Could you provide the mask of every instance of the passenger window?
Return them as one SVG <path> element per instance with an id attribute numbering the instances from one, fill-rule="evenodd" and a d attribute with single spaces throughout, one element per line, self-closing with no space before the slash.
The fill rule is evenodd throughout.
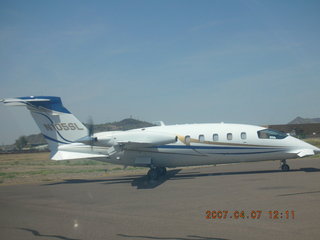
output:
<path id="1" fill-rule="evenodd" d="M 213 134 L 213 141 L 219 141 L 219 135 L 217 134 Z"/>
<path id="2" fill-rule="evenodd" d="M 190 145 L 191 139 L 189 135 L 185 136 L 185 144 Z"/>
<path id="3" fill-rule="evenodd" d="M 205 139 L 204 135 L 199 135 L 199 140 L 200 142 L 204 142 L 205 140 Z"/>
<path id="4" fill-rule="evenodd" d="M 227 140 L 232 140 L 232 133 L 228 133 L 227 136 Z"/>
<path id="5" fill-rule="evenodd" d="M 246 132 L 242 132 L 241 135 L 241 139 L 245 140 L 247 137 Z"/>

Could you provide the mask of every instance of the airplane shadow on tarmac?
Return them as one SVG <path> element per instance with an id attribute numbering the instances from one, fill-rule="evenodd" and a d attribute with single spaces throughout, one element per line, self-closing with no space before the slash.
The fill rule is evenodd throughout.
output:
<path id="1" fill-rule="evenodd" d="M 138 189 L 152 189 L 157 187 L 173 177 L 176 177 L 174 176 L 182 170 L 180 169 L 176 169 L 167 171 L 166 177 L 165 175 L 156 180 L 149 180 L 147 176 L 146 175 L 142 175 L 126 176 L 120 178 L 100 179 L 67 179 L 61 182 L 52 183 L 46 184 L 43 185 L 47 186 L 54 185 L 67 184 L 71 184 L 92 183 L 114 184 L 132 183 L 131 184 L 131 186 L 135 187 Z"/>
<path id="2" fill-rule="evenodd" d="M 175 169 L 173 170 L 168 170 L 166 175 L 156 180 L 149 180 L 146 175 L 137 175 L 131 176 L 133 175 L 125 176 L 120 178 L 98 179 L 67 179 L 61 182 L 52 183 L 44 184 L 45 186 L 65 184 L 71 184 L 92 183 L 115 184 L 131 183 L 131 186 L 135 187 L 138 189 L 152 189 L 157 187 L 169 180 L 179 180 L 192 179 L 202 177 L 214 176 L 237 175 L 263 174 L 272 173 L 279 173 L 283 174 L 282 170 L 272 170 L 250 171 L 223 172 L 207 173 L 193 172 L 179 173 L 182 169 Z M 316 168 L 301 168 L 299 169 L 292 169 L 287 173 L 294 172 L 320 172 L 320 169 Z"/>

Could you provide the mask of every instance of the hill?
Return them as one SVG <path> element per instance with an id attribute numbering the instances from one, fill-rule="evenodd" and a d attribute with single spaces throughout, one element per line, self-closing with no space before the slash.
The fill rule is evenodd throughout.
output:
<path id="1" fill-rule="evenodd" d="M 306 118 L 298 117 L 296 118 L 287 124 L 305 124 L 316 123 L 320 123 L 320 118 Z"/>
<path id="2" fill-rule="evenodd" d="M 134 119 L 129 118 L 127 119 L 123 119 L 122 121 L 110 123 L 100 124 L 94 125 L 94 132 L 113 131 L 123 130 L 127 130 L 139 128 L 154 126 L 151 123 Z"/>

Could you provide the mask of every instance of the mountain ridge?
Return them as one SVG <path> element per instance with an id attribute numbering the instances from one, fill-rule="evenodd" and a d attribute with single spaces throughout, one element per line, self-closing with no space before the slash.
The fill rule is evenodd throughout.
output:
<path id="1" fill-rule="evenodd" d="M 299 116 L 297 117 L 288 123 L 289 124 L 305 124 L 320 123 L 320 118 L 303 118 Z"/>

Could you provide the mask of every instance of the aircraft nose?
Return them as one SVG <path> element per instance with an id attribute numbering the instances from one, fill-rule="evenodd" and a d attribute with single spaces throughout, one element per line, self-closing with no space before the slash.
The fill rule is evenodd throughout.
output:
<path id="1" fill-rule="evenodd" d="M 311 144 L 308 144 L 310 149 L 314 152 L 314 156 L 315 155 L 320 153 L 320 148 L 317 147 Z"/>
<path id="2" fill-rule="evenodd" d="M 320 148 L 316 147 L 314 147 L 314 150 L 315 154 L 319 154 L 320 152 Z"/>
<path id="3" fill-rule="evenodd" d="M 308 148 L 311 148 L 315 153 L 316 154 L 320 153 L 320 148 L 317 147 L 309 143 L 305 143 L 310 147 Z"/>
<path id="4" fill-rule="evenodd" d="M 292 144 L 292 146 L 294 146 L 291 152 L 296 154 L 300 157 L 311 156 L 320 153 L 320 148 L 317 147 L 302 140 L 292 137 L 290 137 L 289 140 Z"/>

